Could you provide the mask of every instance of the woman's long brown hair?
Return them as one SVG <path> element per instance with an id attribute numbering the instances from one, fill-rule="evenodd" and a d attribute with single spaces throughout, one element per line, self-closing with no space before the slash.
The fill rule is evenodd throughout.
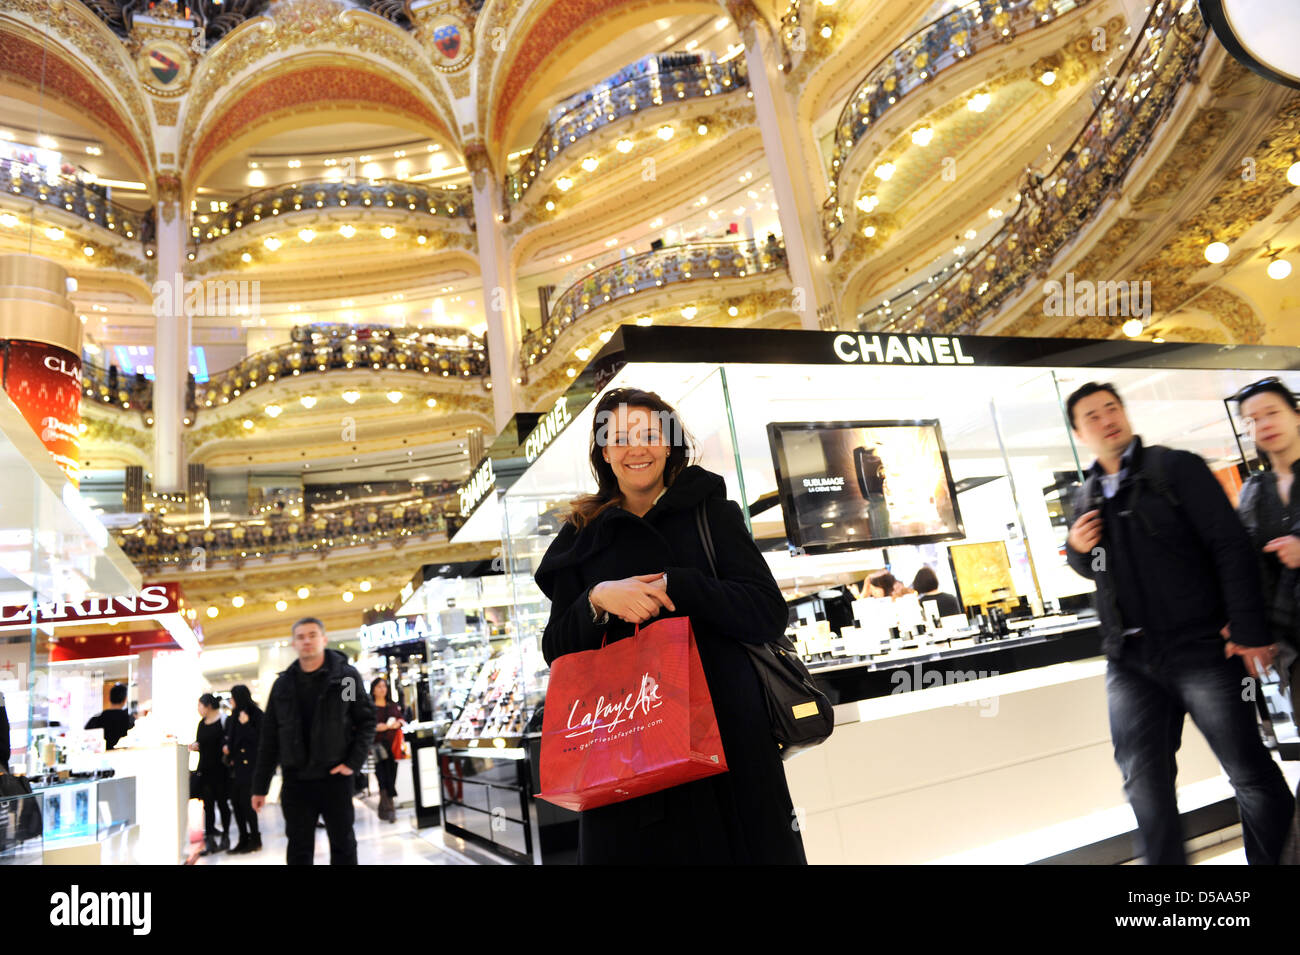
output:
<path id="1" fill-rule="evenodd" d="M 694 441 L 685 429 L 675 409 L 655 393 L 633 388 L 619 388 L 606 393 L 596 406 L 589 443 L 589 460 L 599 488 L 595 493 L 582 495 L 570 502 L 570 512 L 564 517 L 579 531 L 606 509 L 621 505 L 623 498 L 612 468 L 603 456 L 603 446 L 597 438 L 603 432 L 608 436 L 610 419 L 619 406 L 646 408 L 658 414 L 668 430 L 664 437 L 670 444 L 664 472 L 664 485 L 669 487 L 679 474 L 694 460 Z"/>

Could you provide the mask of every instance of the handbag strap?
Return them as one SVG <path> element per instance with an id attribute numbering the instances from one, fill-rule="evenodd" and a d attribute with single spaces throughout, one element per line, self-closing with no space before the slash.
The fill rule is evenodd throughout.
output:
<path id="1" fill-rule="evenodd" d="M 698 532 L 713 576 L 718 577 L 716 558 L 716 553 L 707 519 L 706 500 L 701 500 L 695 512 L 695 518 Z"/>

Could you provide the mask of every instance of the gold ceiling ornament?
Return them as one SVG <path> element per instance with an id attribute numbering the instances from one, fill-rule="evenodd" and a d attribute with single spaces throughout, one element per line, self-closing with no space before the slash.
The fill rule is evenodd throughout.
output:
<path id="1" fill-rule="evenodd" d="M 132 131 L 145 157 L 143 173 L 147 176 L 154 151 L 153 128 L 147 121 L 146 99 L 132 59 L 126 48 L 103 22 L 82 3 L 62 0 L 3 0 L 4 13 L 26 38 L 44 47 L 52 34 L 75 60 L 92 68 L 88 71 L 96 85 L 110 102 L 115 102 L 124 121 L 132 125 Z M 38 77 L 31 80 L 32 88 L 39 88 Z"/>
<path id="2" fill-rule="evenodd" d="M 417 37 L 428 51 L 436 70 L 450 74 L 461 73 L 474 57 L 474 14 L 463 0 L 415 0 L 407 4 Z"/>
<path id="3" fill-rule="evenodd" d="M 426 103 L 451 135 L 459 128 L 442 73 L 435 70 L 427 52 L 410 32 L 383 18 L 345 4 L 340 0 L 280 0 L 269 16 L 259 17 L 230 34 L 204 57 L 193 78 L 181 141 L 186 162 L 201 139 L 199 132 L 214 123 L 213 103 L 219 101 L 223 111 L 245 91 L 273 76 L 301 69 L 300 58 L 291 54 L 333 46 L 329 54 L 345 64 L 348 60 L 370 70 L 381 64 L 386 76 Z M 267 61 L 254 75 L 246 76 L 251 66 Z M 237 86 L 222 94 L 233 77 Z"/>
<path id="4" fill-rule="evenodd" d="M 1162 329 L 1159 335 L 1167 341 L 1219 344 L 1228 344 L 1227 336 L 1221 329 L 1208 329 L 1201 327 L 1186 325 L 1180 325 Z"/>
<path id="5" fill-rule="evenodd" d="M 203 28 L 190 22 L 171 0 L 161 0 L 143 15 L 137 15 L 133 21 L 128 47 L 135 59 L 137 75 L 144 88 L 156 97 L 172 98 L 182 96 L 189 88 L 192 71 L 204 48 Z"/>

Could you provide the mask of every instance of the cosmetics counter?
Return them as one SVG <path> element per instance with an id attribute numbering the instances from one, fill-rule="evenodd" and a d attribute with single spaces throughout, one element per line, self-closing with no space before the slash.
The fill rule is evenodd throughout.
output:
<path id="1" fill-rule="evenodd" d="M 572 497 L 595 489 L 586 456 L 596 395 L 611 387 L 651 389 L 676 407 L 696 444 L 698 464 L 722 475 L 790 605 L 790 637 L 835 705 L 837 730 L 828 742 L 785 763 L 810 862 L 917 862 L 981 852 L 990 861 L 1039 861 L 1039 846 L 1064 855 L 1114 835 L 1107 827 L 1124 826 L 1122 784 L 1111 753 L 1093 586 L 1065 563 L 1069 495 L 1091 462 L 1068 428 L 1063 396 L 1090 379 L 1115 383 L 1143 440 L 1193 450 L 1205 458 L 1231 497 L 1250 455 L 1223 399 L 1260 374 L 1298 365 L 1294 350 L 1073 340 L 623 326 L 527 438 L 529 466 L 497 494 L 506 572 L 531 602 L 515 619 L 520 652 L 537 652 L 549 607 L 536 597 L 531 578 Z M 575 817 L 534 798 L 527 817 L 533 861 L 571 857 Z M 1198 734 L 1187 734 L 1180 757 L 1180 794 L 1216 793 L 1221 771 Z M 906 587 L 927 566 L 964 612 L 938 619 Z M 525 739 L 520 768 L 507 770 L 496 760 L 487 786 L 536 784 L 536 742 Z M 545 670 L 523 667 L 515 696 L 533 710 L 544 698 Z M 868 581 L 888 571 L 903 587 L 874 595 Z M 495 795 L 489 788 L 476 821 L 490 834 Z"/>

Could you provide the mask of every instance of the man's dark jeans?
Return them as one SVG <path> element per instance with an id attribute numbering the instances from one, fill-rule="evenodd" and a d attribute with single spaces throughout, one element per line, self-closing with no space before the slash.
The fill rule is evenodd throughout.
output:
<path id="1" fill-rule="evenodd" d="M 1294 812 L 1294 800 L 1280 770 L 1260 738 L 1246 669 L 1239 658 L 1224 659 L 1222 642 L 1217 637 L 1166 650 L 1156 637 L 1141 635 L 1127 638 L 1120 657 L 1108 663 L 1107 686 L 1110 725 L 1116 760 L 1123 775 L 1125 792 L 1136 817 L 1146 864 L 1186 864 L 1182 829 L 1176 801 L 1176 753 L 1180 745 L 1185 715 L 1190 715 L 1224 769 L 1234 789 L 1242 821 L 1246 856 L 1249 864 L 1276 864 Z"/>
<path id="2" fill-rule="evenodd" d="M 357 845 L 353 829 L 354 821 L 354 776 L 335 774 L 322 779 L 284 779 L 280 797 L 288 842 L 286 863 L 290 865 L 313 865 L 316 824 L 318 816 L 324 820 L 329 841 L 331 865 L 357 865 Z"/>

